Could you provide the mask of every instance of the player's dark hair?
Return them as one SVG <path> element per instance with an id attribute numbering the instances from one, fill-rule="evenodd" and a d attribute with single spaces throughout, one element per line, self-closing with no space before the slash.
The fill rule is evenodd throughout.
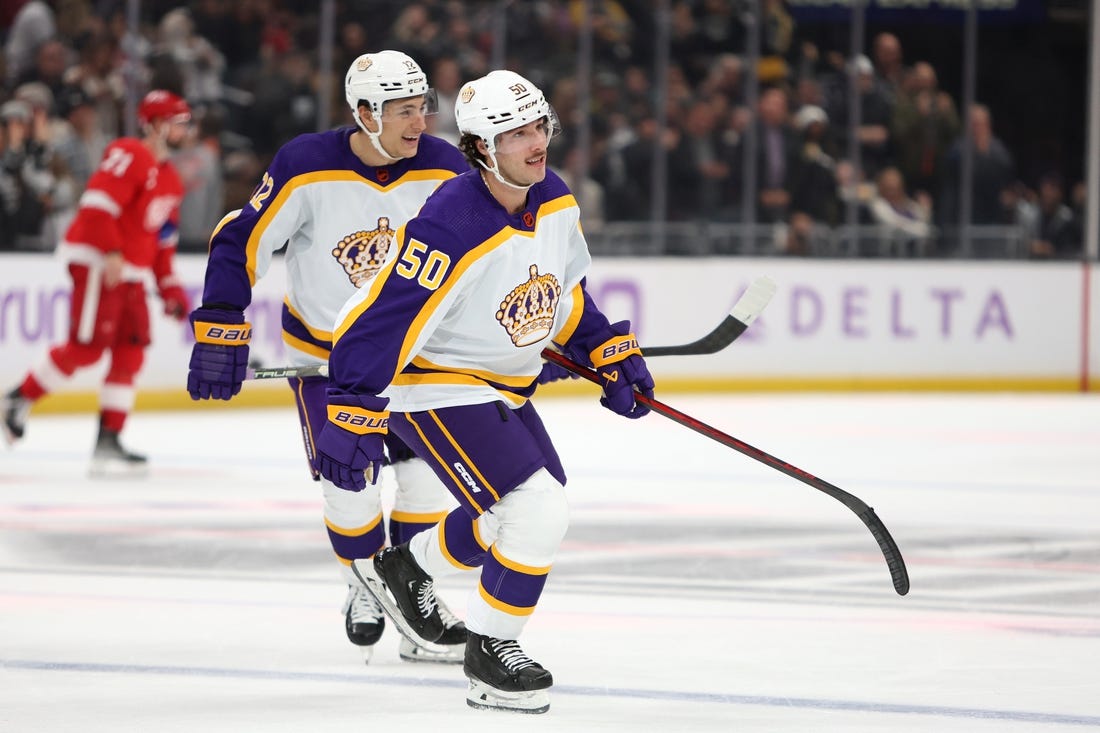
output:
<path id="1" fill-rule="evenodd" d="M 483 138 L 473 133 L 463 133 L 458 143 L 458 147 L 472 167 L 480 169 L 480 162 L 487 162 L 486 157 L 477 149 L 477 142 Z"/>

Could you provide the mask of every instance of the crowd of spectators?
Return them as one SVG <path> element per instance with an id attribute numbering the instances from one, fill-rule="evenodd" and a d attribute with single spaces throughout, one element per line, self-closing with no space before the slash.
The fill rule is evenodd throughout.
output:
<path id="1" fill-rule="evenodd" d="M 854 209 L 861 224 L 876 225 L 920 246 L 909 251 L 951 255 L 952 239 L 941 235 L 957 224 L 963 118 L 955 98 L 941 89 L 932 63 L 907 59 L 898 37 L 886 31 L 871 37 L 867 55 L 850 60 L 801 33 L 783 0 L 762 0 L 761 60 L 754 71 L 744 62 L 745 30 L 738 3 L 727 0 L 670 0 L 671 37 L 665 109 L 657 110 L 652 58 L 656 25 L 651 3 L 634 0 L 590 0 L 594 70 L 587 109 L 578 105 L 577 45 L 584 4 L 578 0 L 527 0 L 502 4 L 488 0 L 339 0 L 331 76 L 318 74 L 319 4 L 315 0 L 141 1 L 141 33 L 129 34 L 124 0 L 14 0 L 0 17 L 0 79 L 0 250 L 51 250 L 71 217 L 81 190 L 107 142 L 125 131 L 126 89 L 168 88 L 185 96 L 197 113 L 194 136 L 175 158 L 187 190 L 181 222 L 181 249 L 201 250 L 222 213 L 242 205 L 278 146 L 298 134 L 315 130 L 324 99 L 333 125 L 349 124 L 341 77 L 351 60 L 364 51 L 396 48 L 411 54 L 427 69 L 441 105 L 431 131 L 456 141 L 452 109 L 461 82 L 487 72 L 497 44 L 503 44 L 505 64 L 546 89 L 566 131 L 550 148 L 551 162 L 579 194 L 588 230 L 596 237 L 606 222 L 647 221 L 652 217 L 651 180 L 655 150 L 666 152 L 668 222 L 742 222 L 742 167 L 755 165 L 754 219 L 789 232 L 775 244 L 777 253 L 812 254 L 812 233 L 839 228 Z M 1068 186 L 1053 169 L 1034 182 L 1021 181 L 988 107 L 978 104 L 969 111 L 973 155 L 972 224 L 1014 227 L 1023 232 L 1024 254 L 1033 258 L 1077 257 L 1081 250 L 1084 185 Z M 857 79 L 859 123 L 849 141 L 850 78 Z M 746 79 L 754 72 L 760 89 L 755 111 L 746 107 Z M 748 126 L 757 125 L 755 161 L 744 160 Z M 582 116 L 587 116 L 590 144 L 586 156 L 577 145 Z M 494 38 L 494 13 L 506 7 L 506 37 Z M 858 148 L 858 170 L 848 160 L 853 146 Z"/>

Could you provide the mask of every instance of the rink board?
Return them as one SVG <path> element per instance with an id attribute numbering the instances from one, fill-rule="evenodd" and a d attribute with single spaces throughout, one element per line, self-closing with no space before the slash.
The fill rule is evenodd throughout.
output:
<path id="1" fill-rule="evenodd" d="M 1095 268 L 1076 263 L 826 260 L 747 258 L 606 258 L 595 261 L 587 284 L 595 299 L 613 319 L 630 318 L 643 347 L 691 342 L 716 326 L 754 276 L 769 275 L 778 283 L 777 294 L 763 316 L 732 347 L 711 356 L 653 358 L 651 368 L 665 390 L 960 390 L 1093 391 L 1100 376 L 1100 289 Z M 39 255 L 0 255 L 0 385 L 13 384 L 64 335 L 68 324 L 68 280 L 56 258 Z M 166 319 L 153 296 L 154 338 L 141 378 L 140 407 L 175 407 L 191 402 L 183 391 L 191 343 L 188 327 Z M 279 324 L 285 273 L 282 260 L 276 258 L 269 273 L 257 283 L 249 316 L 254 326 L 252 356 L 272 367 L 286 362 Z M 63 395 L 54 395 L 46 409 L 90 407 L 106 364 L 81 372 Z M 178 272 L 194 302 L 200 300 L 206 258 L 198 254 L 178 257 Z M 241 405 L 289 401 L 283 383 L 248 385 L 241 396 Z"/>

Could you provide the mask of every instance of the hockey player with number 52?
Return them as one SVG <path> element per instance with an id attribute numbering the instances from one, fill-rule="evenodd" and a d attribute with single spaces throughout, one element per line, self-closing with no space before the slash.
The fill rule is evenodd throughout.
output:
<path id="1" fill-rule="evenodd" d="M 251 302 L 253 285 L 268 271 L 274 253 L 285 244 L 286 285 L 282 318 L 283 338 L 292 366 L 324 365 L 331 349 L 332 325 L 341 306 L 392 257 L 394 231 L 412 217 L 440 183 L 470 169 L 459 151 L 447 142 L 425 134 L 427 116 L 435 112 L 435 96 L 421 67 L 403 52 L 385 51 L 361 55 L 351 63 L 345 78 L 345 92 L 356 126 L 298 136 L 280 148 L 246 206 L 225 216 L 211 237 L 202 305 L 191 314 L 195 337 L 187 384 L 192 399 L 230 399 L 240 391 L 248 362 L 250 327 L 243 313 Z M 289 378 L 296 399 L 311 477 L 322 484 L 326 531 L 349 590 L 343 607 L 346 635 L 368 661 L 384 627 L 383 612 L 350 572 L 351 561 L 374 555 L 387 541 L 378 486 L 350 493 L 321 478 L 314 442 L 326 420 L 328 379 L 322 377 Z M 390 541 L 396 545 L 444 517 L 454 503 L 431 471 L 394 435 L 385 446 L 398 485 L 389 524 Z M 466 636 L 462 622 L 448 614 L 447 633 L 435 644 L 400 642 L 399 656 L 410 661 L 460 662 Z"/>
<path id="2" fill-rule="evenodd" d="M 495 71 L 462 87 L 455 109 L 462 151 L 476 169 L 441 185 L 397 236 L 398 255 L 344 307 L 337 324 L 331 356 L 328 421 L 317 438 L 322 473 L 341 487 L 353 490 L 382 463 L 385 437 L 394 432 L 424 458 L 460 504 L 437 527 L 352 566 L 404 633 L 433 641 L 445 630 L 434 600 L 434 578 L 476 569 L 481 581 L 469 596 L 464 671 L 469 680 L 468 705 L 538 714 L 548 710 L 551 674 L 522 650 L 517 639 L 536 606 L 568 522 L 564 471 L 554 446 L 530 400 L 541 372 L 541 350 L 553 342 L 574 359 L 597 368 L 607 408 L 627 417 L 642 417 L 649 409 L 635 400 L 635 390 L 652 397 L 653 382 L 627 321 L 611 325 L 586 292 L 584 279 L 591 260 L 581 229 L 577 202 L 560 178 L 546 168 L 547 147 L 557 128 L 557 117 L 537 87 L 512 71 Z"/>
<path id="3" fill-rule="evenodd" d="M 126 450 L 118 439 L 135 399 L 135 382 L 152 339 L 145 284 L 154 281 L 167 315 L 182 321 L 191 307 L 173 270 L 183 186 L 168 156 L 183 143 L 192 117 L 186 100 L 166 90 L 150 91 L 136 109 L 142 138 L 121 138 L 109 144 L 78 203 L 78 210 L 56 252 L 66 264 L 73 284 L 68 341 L 51 349 L 44 361 L 29 372 L 20 385 L 5 395 L 1 405 L 3 433 L 10 444 L 23 437 L 31 404 L 68 382 L 76 371 L 96 364 L 107 352 L 111 361 L 99 394 L 100 427 L 92 458 L 91 475 L 96 476 L 141 474 L 146 468 L 146 457 Z"/>

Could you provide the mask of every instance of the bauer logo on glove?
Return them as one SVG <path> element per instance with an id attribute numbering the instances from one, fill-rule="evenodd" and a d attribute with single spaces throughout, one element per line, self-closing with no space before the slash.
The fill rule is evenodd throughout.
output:
<path id="1" fill-rule="evenodd" d="M 641 355 L 641 351 L 638 345 L 636 337 L 631 333 L 608 341 L 593 351 L 590 356 L 594 366 L 599 367 L 611 363 L 620 361 L 631 355 Z"/>
<path id="2" fill-rule="evenodd" d="M 329 420 L 354 433 L 363 434 L 370 432 L 388 432 L 388 412 L 378 413 L 365 411 L 359 412 L 353 412 L 334 406 L 329 406 Z"/>
<path id="3" fill-rule="evenodd" d="M 251 323 L 246 322 L 238 326 L 228 327 L 224 324 L 214 323 L 207 323 L 196 321 L 194 324 L 196 341 L 200 343 L 233 345 L 249 343 L 252 333 Z"/>

